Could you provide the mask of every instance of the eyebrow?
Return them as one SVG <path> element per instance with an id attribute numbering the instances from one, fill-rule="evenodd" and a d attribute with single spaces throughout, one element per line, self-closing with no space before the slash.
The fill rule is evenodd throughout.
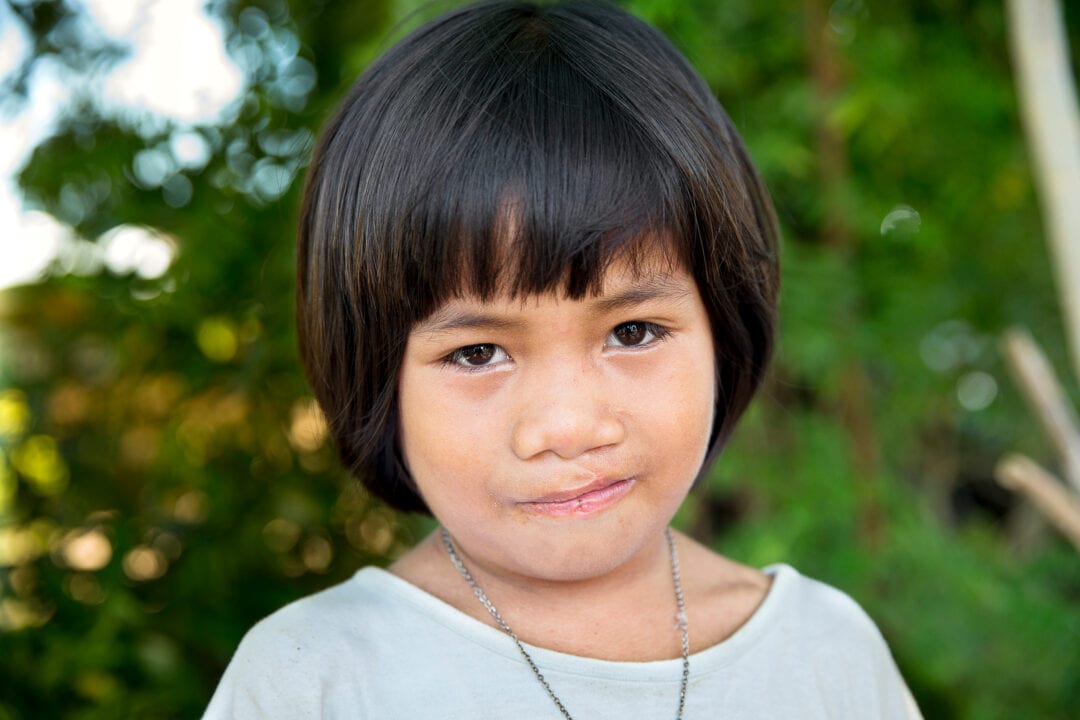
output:
<path id="1" fill-rule="evenodd" d="M 444 310 L 438 312 L 430 318 L 417 324 L 414 333 L 431 336 L 462 329 L 507 330 L 519 329 L 524 325 L 523 321 L 510 319 L 502 316 L 465 310 Z"/>
<path id="2" fill-rule="evenodd" d="M 644 282 L 636 284 L 612 295 L 597 298 L 591 302 L 598 313 L 606 313 L 640 305 L 655 300 L 667 300 L 682 301 L 690 295 L 690 290 L 686 285 L 674 282 L 668 276 L 654 275 Z"/>
<path id="3" fill-rule="evenodd" d="M 646 281 L 632 286 L 611 295 L 595 298 L 589 301 L 594 314 L 601 315 L 641 305 L 654 300 L 682 301 L 691 294 L 687 286 L 672 281 L 665 276 L 653 276 Z M 499 330 L 515 330 L 525 326 L 524 321 L 486 312 L 467 309 L 442 309 L 427 319 L 419 322 L 413 331 L 418 334 L 431 336 L 463 329 Z"/>

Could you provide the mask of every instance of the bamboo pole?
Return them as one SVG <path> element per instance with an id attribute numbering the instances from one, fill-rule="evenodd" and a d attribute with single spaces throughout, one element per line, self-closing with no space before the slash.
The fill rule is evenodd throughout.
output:
<path id="1" fill-rule="evenodd" d="M 1021 108 L 1035 171 L 1035 178 L 1042 204 L 1073 364 L 1075 377 L 1080 378 L 1080 200 L 1080 116 L 1061 6 L 1059 0 L 1007 0 L 1011 46 Z"/>
<path id="2" fill-rule="evenodd" d="M 1080 551 L 1080 499 L 1073 494 L 1054 476 L 1028 457 L 1017 454 L 1004 457 L 995 468 L 995 476 L 1000 484 L 1027 497 L 1040 512 L 1056 528 Z"/>
<path id="3" fill-rule="evenodd" d="M 1004 341 L 1005 354 L 1015 379 L 1023 392 L 1029 404 L 1062 460 L 1063 473 L 1067 482 L 1080 494 L 1080 432 L 1076 413 L 1069 403 L 1052 367 L 1038 346 L 1026 330 L 1015 328 L 1006 333 Z"/>

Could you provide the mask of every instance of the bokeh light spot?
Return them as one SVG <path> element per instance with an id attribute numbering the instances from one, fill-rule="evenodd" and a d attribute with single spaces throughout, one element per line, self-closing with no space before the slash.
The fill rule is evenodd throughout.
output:
<path id="1" fill-rule="evenodd" d="M 263 528 L 262 535 L 265 543 L 270 550 L 280 553 L 288 552 L 296 545 L 301 534 L 301 527 L 295 522 L 285 518 L 275 518 L 267 523 Z"/>
<path id="2" fill-rule="evenodd" d="M 209 504 L 206 493 L 200 490 L 190 490 L 180 495 L 173 505 L 172 514 L 175 519 L 181 522 L 194 524 L 203 522 L 206 518 Z"/>
<path id="3" fill-rule="evenodd" d="M 81 572 L 73 574 L 67 581 L 66 588 L 69 595 L 78 602 L 88 605 L 100 605 L 106 598 L 106 593 L 95 575 L 89 573 Z"/>
<path id="4" fill-rule="evenodd" d="M 26 564 L 11 568 L 8 574 L 8 582 L 16 595 L 23 596 L 29 596 L 39 585 L 39 574 L 36 566 L 32 564 Z"/>
<path id="5" fill-rule="evenodd" d="M 158 456 L 161 443 L 161 431 L 156 427 L 144 424 L 139 424 L 125 430 L 120 437 L 120 455 L 125 465 L 134 468 L 145 468 L 151 465 Z"/>
<path id="6" fill-rule="evenodd" d="M 0 393 L 0 436 L 12 437 L 24 434 L 29 427 L 30 415 L 29 407 L 24 393 L 18 390 L 7 390 Z"/>
<path id="7" fill-rule="evenodd" d="M 12 454 L 12 464 L 19 473 L 24 476 L 33 489 L 43 496 L 53 496 L 61 493 L 67 488 L 68 470 L 60 455 L 56 439 L 45 435 L 36 435 L 26 439 Z"/>
<path id="8" fill-rule="evenodd" d="M 99 670 L 88 670 L 79 673 L 74 682 L 74 688 L 79 695 L 99 703 L 103 703 L 117 696 L 123 691 L 121 685 L 117 679 L 109 673 Z"/>
<path id="9" fill-rule="evenodd" d="M 381 556 L 390 548 L 394 539 L 394 525 L 389 517 L 380 512 L 371 512 L 361 518 L 346 524 L 346 536 L 350 543 L 358 549 L 368 553 Z"/>
<path id="10" fill-rule="evenodd" d="M 0 449 L 0 517 L 2 517 L 12 510 L 18 490 L 18 483 L 14 472 L 12 472 L 7 462 L 6 457 L 2 449 Z"/>
<path id="11" fill-rule="evenodd" d="M 165 557 L 170 562 L 174 562 L 179 558 L 183 550 L 183 546 L 179 538 L 173 533 L 167 531 L 163 531 L 156 534 L 152 542 L 153 547 L 161 551 Z"/>
<path id="12" fill-rule="evenodd" d="M 199 324 L 196 335 L 198 347 L 207 358 L 217 362 L 227 362 L 235 357 L 238 350 L 239 342 L 236 329 L 233 323 L 223 318 L 207 318 Z"/>
<path id="13" fill-rule="evenodd" d="M 161 186 L 177 169 L 171 154 L 162 148 L 152 148 L 139 151 L 133 159 L 132 171 L 135 179 L 144 189 L 151 189 Z"/>
<path id="14" fill-rule="evenodd" d="M 185 661 L 175 641 L 164 635 L 157 633 L 151 633 L 142 637 L 136 648 L 137 655 L 142 665 L 152 674 L 162 678 L 172 678 L 177 670 Z"/>
<path id="15" fill-rule="evenodd" d="M 328 539 L 320 535 L 312 535 L 305 540 L 301 552 L 302 560 L 307 570 L 318 573 L 325 572 L 329 567 L 333 558 L 333 546 Z"/>
<path id="16" fill-rule="evenodd" d="M 39 627 L 47 623 L 55 610 L 36 601 L 11 598 L 0 599 L 0 630 L 16 631 L 33 627 Z"/>
<path id="17" fill-rule="evenodd" d="M 957 399 L 963 408 L 973 412 L 985 409 L 994 401 L 998 392 L 998 384 L 992 375 L 983 371 L 973 371 L 962 376 L 957 384 Z"/>
<path id="18" fill-rule="evenodd" d="M 298 450 L 309 453 L 318 450 L 323 444 L 326 438 L 328 429 L 325 417 L 316 401 L 312 399 L 298 401 L 292 406 L 288 436 L 290 444 Z"/>
<path id="19" fill-rule="evenodd" d="M 94 571 L 99 570 L 106 566 L 112 558 L 113 550 L 112 544 L 104 532 L 99 527 L 86 530 L 76 530 L 67 534 L 61 542 L 60 549 L 60 555 L 66 565 L 71 568 L 83 571 Z"/>
<path id="20" fill-rule="evenodd" d="M 253 189 L 258 197 L 262 200 L 268 202 L 278 199 L 288 190 L 295 174 L 285 167 L 267 158 L 264 158 L 255 163 L 252 174 Z"/>
<path id="21" fill-rule="evenodd" d="M 95 0 L 92 4 L 103 28 L 110 28 L 116 37 L 130 43 L 134 51 L 105 78 L 102 97 L 109 102 L 194 124 L 216 121 L 240 93 L 244 83 L 240 68 L 225 54 L 224 29 L 219 19 L 210 17 L 201 0 L 173 0 L 169 2 L 106 3 L 102 0 Z M 102 9 L 114 5 L 137 6 L 138 22 L 100 20 L 116 14 Z"/>
<path id="22" fill-rule="evenodd" d="M 72 425 L 83 422 L 88 418 L 91 408 L 91 394 L 88 388 L 77 383 L 71 382 L 65 382 L 57 385 L 49 394 L 46 404 L 47 415 L 50 421 L 58 425 Z"/>
<path id="23" fill-rule="evenodd" d="M 19 565 L 32 561 L 45 552 L 46 546 L 27 526 L 10 526 L 0 528 L 0 567 L 14 566 Z"/>
<path id="24" fill-rule="evenodd" d="M 126 553 L 122 563 L 125 574 L 133 580 L 141 582 L 159 578 L 165 574 L 168 566 L 168 561 L 162 552 L 155 547 L 144 545 L 139 545 Z"/>
<path id="25" fill-rule="evenodd" d="M 102 235 L 97 242 L 103 250 L 105 264 L 113 274 L 122 275 L 133 272 L 138 276 L 145 279 L 155 279 L 165 274 L 175 257 L 175 245 L 167 236 L 155 230 L 141 226 L 124 224 L 115 227 Z"/>
<path id="26" fill-rule="evenodd" d="M 185 381 L 179 374 L 170 372 L 150 376 L 140 382 L 135 391 L 133 401 L 136 408 L 140 413 L 152 418 L 164 419 L 173 415 L 177 409 L 177 404 L 184 392 Z"/>
<path id="27" fill-rule="evenodd" d="M 198 170 L 203 168 L 209 160 L 211 155 L 211 149 L 209 143 L 200 133 L 190 130 L 182 130 L 173 133 L 169 141 L 170 150 L 177 163 L 182 167 L 189 170 Z"/>
<path id="28" fill-rule="evenodd" d="M 193 194 L 193 186 L 189 178 L 182 174 L 176 174 L 164 182 L 162 186 L 162 193 L 163 199 L 168 206 L 175 208 L 180 208 L 187 205 L 191 201 Z"/>

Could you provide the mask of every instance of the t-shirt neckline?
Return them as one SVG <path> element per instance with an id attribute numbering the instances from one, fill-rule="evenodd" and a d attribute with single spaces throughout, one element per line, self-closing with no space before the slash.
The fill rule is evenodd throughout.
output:
<path id="1" fill-rule="evenodd" d="M 359 570 L 351 580 L 377 592 L 389 592 L 397 599 L 405 602 L 431 621 L 492 652 L 514 660 L 524 662 L 512 641 L 505 633 L 461 611 L 437 597 L 384 569 L 376 566 L 368 566 Z M 690 655 L 691 679 L 722 669 L 736 661 L 761 641 L 763 635 L 776 626 L 774 620 L 785 604 L 798 573 L 790 566 L 782 563 L 767 566 L 761 570 L 773 579 L 764 599 L 746 621 L 732 634 L 717 644 Z M 682 662 L 680 658 L 642 662 L 605 660 L 568 654 L 522 642 L 537 664 L 550 670 L 610 679 L 631 679 L 641 682 L 667 682 L 678 672 Z"/>

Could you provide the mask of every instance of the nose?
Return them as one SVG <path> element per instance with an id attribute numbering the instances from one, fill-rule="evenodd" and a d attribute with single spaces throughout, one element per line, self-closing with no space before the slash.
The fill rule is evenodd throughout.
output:
<path id="1" fill-rule="evenodd" d="M 561 367 L 523 379 L 519 409 L 512 431 L 513 452 L 521 459 L 529 459 L 550 452 L 564 459 L 572 459 L 598 448 L 616 445 L 624 439 L 626 430 L 613 401 L 617 400 L 617 392 L 606 383 L 600 370 L 583 362 L 582 366 Z"/>

